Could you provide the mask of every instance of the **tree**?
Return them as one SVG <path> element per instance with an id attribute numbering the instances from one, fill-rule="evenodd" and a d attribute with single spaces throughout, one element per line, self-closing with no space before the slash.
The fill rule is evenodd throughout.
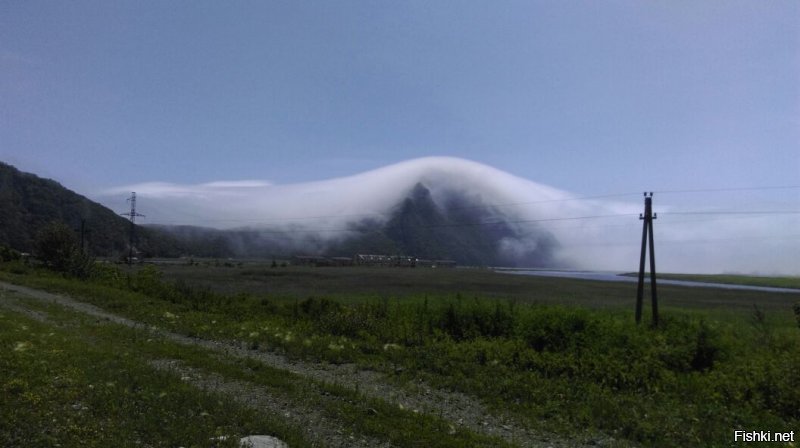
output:
<path id="1" fill-rule="evenodd" d="M 94 261 L 80 250 L 77 239 L 73 231 L 62 222 L 52 222 L 43 228 L 39 233 L 36 240 L 37 256 L 50 269 L 80 278 L 85 278 L 91 275 Z"/>
<path id="2" fill-rule="evenodd" d="M 13 261 L 21 259 L 21 254 L 17 251 L 6 246 L 0 243 L 0 262 L 9 261 Z"/>

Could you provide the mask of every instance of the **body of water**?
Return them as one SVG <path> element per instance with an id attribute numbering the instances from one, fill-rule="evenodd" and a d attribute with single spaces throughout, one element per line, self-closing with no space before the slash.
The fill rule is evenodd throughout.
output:
<path id="1" fill-rule="evenodd" d="M 581 271 L 547 270 L 529 269 L 498 268 L 494 271 L 506 274 L 567 278 L 587 280 L 602 281 L 627 282 L 634 283 L 638 282 L 638 278 L 624 275 L 619 272 Z M 756 286 L 731 284 L 699 282 L 695 281 L 673 280 L 657 278 L 657 284 L 673 285 L 691 287 L 699 287 L 772 292 L 800 294 L 800 289 Z M 645 278 L 648 285 L 649 285 L 649 279 Z"/>

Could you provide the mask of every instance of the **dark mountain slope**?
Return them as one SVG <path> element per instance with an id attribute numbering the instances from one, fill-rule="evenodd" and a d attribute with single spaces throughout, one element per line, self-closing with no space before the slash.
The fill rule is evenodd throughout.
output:
<path id="1" fill-rule="evenodd" d="M 129 221 L 107 208 L 67 189 L 55 181 L 20 171 L 10 165 L 0 162 L 0 243 L 24 252 L 34 252 L 36 236 L 41 229 L 51 222 L 62 222 L 78 231 L 82 218 L 86 223 L 87 234 L 86 243 L 91 254 L 101 256 L 114 256 L 127 253 L 129 225 Z M 165 236 L 156 231 L 137 226 L 138 248 L 144 255 L 179 255 L 183 249 L 174 239 Z"/>
<path id="2" fill-rule="evenodd" d="M 558 245 L 550 233 L 532 228 L 528 229 L 525 245 L 517 231 L 506 221 L 506 216 L 485 205 L 479 197 L 468 197 L 459 192 L 451 192 L 445 195 L 441 205 L 435 202 L 428 188 L 417 183 L 405 200 L 395 207 L 389 220 L 383 225 L 368 221 L 362 222 L 352 228 L 358 235 L 331 247 L 327 252 L 332 255 L 351 255 L 358 252 L 408 255 L 428 259 L 452 259 L 463 265 L 544 266 L 553 265 L 553 251 Z"/>
<path id="3" fill-rule="evenodd" d="M 438 192 L 436 201 L 425 184 L 417 183 L 405 199 L 390 209 L 389 220 L 382 221 L 370 219 L 351 224 L 347 237 L 332 240 L 325 236 L 303 228 L 219 230 L 189 226 L 137 226 L 137 247 L 143 257 L 172 257 L 186 255 L 205 257 L 283 257 L 301 254 L 321 254 L 350 257 L 357 253 L 405 255 L 426 259 L 452 259 L 463 265 L 553 266 L 553 256 L 557 243 L 550 233 L 528 226 L 524 228 L 510 224 L 508 216 L 484 204 L 480 196 L 468 196 L 460 191 Z M 56 182 L 17 170 L 9 165 L 0 163 L 0 243 L 21 251 L 34 252 L 37 233 L 50 222 L 58 221 L 78 230 L 83 219 L 91 233 L 86 239 L 91 254 L 99 256 L 127 255 L 129 222 L 111 210 L 65 188 Z"/>

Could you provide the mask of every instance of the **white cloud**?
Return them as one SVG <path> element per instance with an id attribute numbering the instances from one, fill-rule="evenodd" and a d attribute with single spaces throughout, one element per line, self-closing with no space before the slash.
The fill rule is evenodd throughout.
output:
<path id="1" fill-rule="evenodd" d="M 128 194 L 134 191 L 139 195 L 146 195 L 155 198 L 198 197 L 221 196 L 236 194 L 247 193 L 251 189 L 272 186 L 270 182 L 259 180 L 243 180 L 241 181 L 217 181 L 199 184 L 189 185 L 185 185 L 163 182 L 149 182 L 113 188 L 101 192 L 99 196 L 115 196 L 121 194 Z"/>
<path id="2" fill-rule="evenodd" d="M 560 256 L 580 268 L 606 270 L 636 270 L 638 265 L 642 225 L 637 216 L 642 210 L 642 198 L 632 196 L 626 202 L 597 199 L 580 199 L 564 191 L 524 179 L 476 162 L 446 157 L 428 157 L 409 161 L 346 177 L 305 183 L 278 185 L 259 180 L 211 182 L 193 185 L 152 182 L 115 188 L 100 194 L 100 201 L 113 209 L 124 211 L 126 195 L 135 190 L 139 199 L 139 211 L 147 216 L 144 223 L 185 224 L 220 228 L 259 227 L 316 233 L 323 239 L 341 238 L 348 224 L 366 218 L 385 220 L 391 208 L 400 202 L 419 181 L 427 186 L 435 200 L 441 200 L 448 192 L 459 191 L 501 210 L 523 233 L 546 229 L 561 243 Z M 796 215 L 775 216 L 767 215 L 738 219 L 734 216 L 685 216 L 668 214 L 676 208 L 656 200 L 655 210 L 661 215 L 655 222 L 657 270 L 676 272 L 751 272 L 800 274 L 800 235 L 787 234 L 788 230 L 799 228 L 800 218 Z"/>

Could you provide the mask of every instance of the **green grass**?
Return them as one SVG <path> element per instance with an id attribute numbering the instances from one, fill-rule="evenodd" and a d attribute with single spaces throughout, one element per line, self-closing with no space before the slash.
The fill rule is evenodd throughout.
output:
<path id="1" fill-rule="evenodd" d="M 221 435 L 277 434 L 293 447 L 311 446 L 303 438 L 301 430 L 278 420 L 230 404 L 231 399 L 200 393 L 168 374 L 147 368 L 147 359 L 170 359 L 233 379 L 251 382 L 309 408 L 320 409 L 331 421 L 338 421 L 343 433 L 364 434 L 389 441 L 398 446 L 461 447 L 469 446 L 504 447 L 509 445 L 500 440 L 461 429 L 451 431 L 450 424 L 435 416 L 419 414 L 335 385 L 301 379 L 296 375 L 247 359 L 221 358 L 218 354 L 154 339 L 143 331 L 108 324 L 97 326 L 94 321 L 52 305 L 43 305 L 32 302 L 27 307 L 40 309 L 56 321 L 54 325 L 41 324 L 4 310 L 0 316 L 0 323 L 15 322 L 17 331 L 0 331 L 0 342 L 17 341 L 6 345 L 23 349 L 8 352 L 30 356 L 8 360 L 7 378 L 1 377 L 10 390 L 24 399 L 33 393 L 42 409 L 31 408 L 22 414 L 12 408 L 13 401 L 0 406 L 8 426 L 0 426 L 1 446 L 52 446 L 56 441 L 63 446 L 129 446 L 136 440 L 154 446 L 210 446 L 210 438 Z M 98 389 L 104 393 L 90 400 L 92 413 L 78 422 L 70 420 L 54 422 L 51 437 L 42 440 L 31 425 L 47 425 L 45 421 L 59 409 L 67 409 L 74 404 L 73 393 L 60 395 L 61 388 L 48 383 L 49 375 L 64 371 L 75 372 L 82 380 L 76 389 L 94 391 L 96 384 L 116 389 Z M 19 341 L 21 332 L 30 332 L 30 341 Z M 59 362 L 41 356 L 57 352 Z M 97 415 L 109 416 L 105 421 L 93 422 Z M 47 371 L 36 371 L 35 366 L 48 365 Z M 53 279 L 50 290 L 64 279 Z M 57 329 L 63 326 L 70 326 L 68 333 Z M 126 400 L 133 393 L 130 405 Z"/>
<path id="2" fill-rule="evenodd" d="M 360 303 L 386 299 L 413 299 L 427 295 L 439 298 L 460 296 L 512 300 L 520 303 L 576 305 L 580 307 L 633 309 L 636 295 L 636 283 L 608 282 L 503 274 L 486 269 L 435 269 L 347 268 L 319 268 L 297 267 L 275 268 L 252 266 L 239 267 L 170 265 L 159 267 L 165 280 L 182 282 L 228 295 L 241 293 L 266 297 L 273 301 L 304 299 L 310 297 L 325 297 L 348 303 Z M 687 309 L 716 309 L 750 311 L 754 303 L 763 308 L 787 311 L 798 300 L 796 295 L 658 285 L 661 305 Z"/>
<path id="3" fill-rule="evenodd" d="M 157 347 L 159 356 L 180 355 L 176 348 L 146 342 L 145 338 L 136 338 L 129 332 L 109 326 L 99 327 L 74 322 L 68 326 L 44 324 L 0 308 L 0 385 L 4 398 L 0 408 L 0 446 L 73 447 L 144 446 L 163 447 L 186 446 L 203 447 L 211 445 L 213 437 L 230 436 L 230 440 L 216 442 L 215 446 L 235 447 L 238 437 L 250 434 L 278 434 L 294 446 L 309 446 L 298 429 L 234 404 L 230 400 L 198 391 L 172 375 L 149 368 L 146 363 L 149 347 Z"/>
<path id="4" fill-rule="evenodd" d="M 252 348 L 276 350 L 293 357 L 332 362 L 353 362 L 368 368 L 400 373 L 398 380 L 423 379 L 434 385 L 475 395 L 495 409 L 511 413 L 535 427 L 571 434 L 595 430 L 648 446 L 727 446 L 733 428 L 795 429 L 800 421 L 800 331 L 791 306 L 800 299 L 796 295 L 667 287 L 661 288 L 663 325 L 657 329 L 632 324 L 633 285 L 507 276 L 479 270 L 278 269 L 201 268 L 198 272 L 168 270 L 166 276 L 180 282 L 164 281 L 160 272 L 147 268 L 128 276 L 118 273 L 93 283 L 83 283 L 39 273 L 18 274 L 0 273 L 0 278 L 69 293 L 123 315 L 181 333 L 207 338 L 242 341 Z M 364 415 L 365 398 L 351 395 L 343 417 L 355 430 L 409 443 L 405 430 L 416 425 L 430 430 L 432 444 L 442 421 L 415 422 L 410 415 L 393 416 L 389 407 L 381 411 L 401 423 L 395 433 Z M 214 369 L 212 361 L 202 359 L 199 365 Z"/>

